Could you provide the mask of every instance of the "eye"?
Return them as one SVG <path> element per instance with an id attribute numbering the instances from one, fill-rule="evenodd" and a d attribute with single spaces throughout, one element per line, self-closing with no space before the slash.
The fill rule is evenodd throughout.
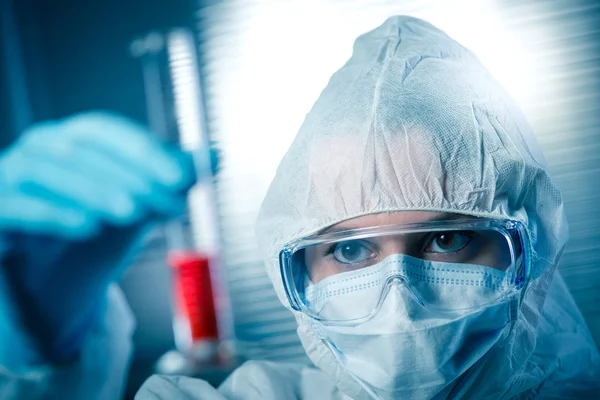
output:
<path id="1" fill-rule="evenodd" d="M 430 253 L 450 253 L 459 251 L 468 245 L 472 238 L 465 232 L 451 232 L 442 232 L 434 236 L 428 246 L 426 247 L 425 252 Z"/>
<path id="2" fill-rule="evenodd" d="M 339 262 L 345 264 L 354 264 L 366 261 L 376 256 L 376 254 L 366 244 L 359 241 L 348 241 L 336 244 L 332 249 L 333 257 Z"/>

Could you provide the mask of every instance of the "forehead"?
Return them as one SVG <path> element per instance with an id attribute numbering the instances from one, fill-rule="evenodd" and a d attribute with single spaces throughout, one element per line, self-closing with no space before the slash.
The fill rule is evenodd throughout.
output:
<path id="1" fill-rule="evenodd" d="M 396 211 L 398 212 L 381 213 L 366 215 L 346 220 L 331 226 L 320 233 L 332 232 L 363 228 L 399 224 L 404 224 L 461 219 L 475 219 L 476 217 L 461 214 L 426 211 Z"/>

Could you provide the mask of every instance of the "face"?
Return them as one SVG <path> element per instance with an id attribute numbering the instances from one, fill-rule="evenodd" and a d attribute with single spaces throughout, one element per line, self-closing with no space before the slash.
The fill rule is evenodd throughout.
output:
<path id="1" fill-rule="evenodd" d="M 311 282 L 316 283 L 330 276 L 349 271 L 367 267 L 379 263 L 390 255 L 402 254 L 430 261 L 482 265 L 503 270 L 509 266 L 511 258 L 510 251 L 505 237 L 496 231 L 486 230 L 455 230 L 439 231 L 423 232 L 381 236 L 362 239 L 354 239 L 310 247 L 305 251 L 305 264 Z M 321 233 L 327 233 L 379 226 L 453 220 L 468 220 L 477 218 L 465 215 L 420 211 L 402 211 L 398 212 L 374 214 L 351 219 L 329 227 Z"/>

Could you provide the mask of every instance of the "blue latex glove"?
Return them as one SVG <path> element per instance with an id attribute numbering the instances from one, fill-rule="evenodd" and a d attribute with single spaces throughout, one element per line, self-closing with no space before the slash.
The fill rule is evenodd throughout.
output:
<path id="1" fill-rule="evenodd" d="M 85 113 L 60 121 L 42 123 L 29 128 L 15 144 L 0 155 L 0 241 L 5 250 L 0 262 L 18 305 L 23 323 L 39 343 L 38 351 L 44 362 L 66 360 L 77 354 L 87 331 L 99 315 L 107 285 L 122 273 L 125 259 L 139 237 L 148 229 L 152 222 L 178 215 L 185 209 L 185 195 L 196 179 L 191 155 L 174 149 L 169 149 L 156 142 L 148 131 L 128 119 L 107 113 Z"/>

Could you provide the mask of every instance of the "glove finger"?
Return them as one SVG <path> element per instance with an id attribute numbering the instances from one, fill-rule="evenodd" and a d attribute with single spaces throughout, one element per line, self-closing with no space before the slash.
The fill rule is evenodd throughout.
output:
<path id="1" fill-rule="evenodd" d="M 4 194 L 2 200 L 2 207 L 0 207 L 0 231 L 14 231 L 43 234 L 49 234 L 70 239 L 85 239 L 96 233 L 99 228 L 99 220 L 79 209 L 70 208 L 22 194 Z"/>
<path id="2" fill-rule="evenodd" d="M 110 114 L 96 113 L 89 113 L 73 117 L 64 122 L 63 126 L 66 134 L 76 140 L 84 142 L 102 149 L 119 159 L 125 161 L 153 177 L 163 185 L 177 189 L 183 189 L 190 186 L 193 179 L 193 170 L 189 170 L 189 165 L 181 163 L 179 159 L 171 154 L 153 138 L 151 133 L 146 129 L 130 120 Z"/>
<path id="3" fill-rule="evenodd" d="M 99 185 L 76 168 L 65 168 L 52 162 L 45 160 L 27 156 L 22 153 L 12 155 L 11 169 L 6 172 L 6 189 L 9 193 L 23 193 L 27 195 L 55 203 L 59 206 L 82 209 L 86 214 L 94 213 L 110 222 L 118 224 L 130 223 L 138 219 L 142 211 L 133 199 L 130 194 L 112 184 Z"/>
<path id="4" fill-rule="evenodd" d="M 53 160 L 54 165 L 60 166 L 66 170 L 75 168 L 99 189 L 104 190 L 104 188 L 116 187 L 123 192 L 128 194 L 136 203 L 136 208 L 160 216 L 170 216 L 180 214 L 185 208 L 185 196 L 180 190 L 174 191 L 158 182 L 153 180 L 151 176 L 145 175 L 123 162 L 118 161 L 96 148 L 80 144 L 75 149 L 68 158 L 58 159 Z M 28 155 L 33 158 L 40 157 L 44 154 L 55 150 L 55 145 L 49 143 L 47 149 L 43 150 L 38 147 L 26 150 Z"/>

